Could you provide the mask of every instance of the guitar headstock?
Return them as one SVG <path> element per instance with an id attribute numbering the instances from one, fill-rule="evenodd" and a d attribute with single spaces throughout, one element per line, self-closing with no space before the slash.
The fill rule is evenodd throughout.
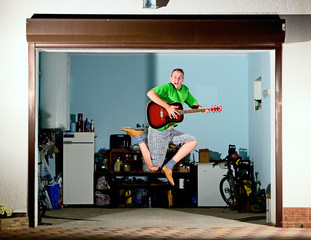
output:
<path id="1" fill-rule="evenodd" d="M 221 112 L 222 110 L 222 106 L 220 105 L 216 105 L 218 106 L 214 106 L 210 108 L 210 111 L 213 112 Z"/>

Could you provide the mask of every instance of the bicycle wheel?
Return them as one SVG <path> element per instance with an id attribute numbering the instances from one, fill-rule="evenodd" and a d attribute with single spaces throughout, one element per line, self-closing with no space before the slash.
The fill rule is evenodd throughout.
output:
<path id="1" fill-rule="evenodd" d="M 229 177 L 225 176 L 220 182 L 220 186 L 219 184 L 220 190 L 220 192 L 222 197 L 226 203 L 229 207 L 234 207 L 236 200 L 235 201 L 234 191 L 232 187 L 231 181 Z"/>

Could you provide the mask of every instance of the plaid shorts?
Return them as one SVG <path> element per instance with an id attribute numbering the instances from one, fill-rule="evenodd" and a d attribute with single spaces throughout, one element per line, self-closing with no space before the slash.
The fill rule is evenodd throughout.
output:
<path id="1" fill-rule="evenodd" d="M 169 144 L 173 144 L 177 146 L 182 145 L 187 142 L 196 140 L 196 138 L 195 137 L 190 135 L 174 129 L 174 128 L 161 131 L 156 130 L 149 127 L 148 132 L 148 145 L 150 152 L 153 165 L 157 167 L 161 167 L 163 165 Z"/>

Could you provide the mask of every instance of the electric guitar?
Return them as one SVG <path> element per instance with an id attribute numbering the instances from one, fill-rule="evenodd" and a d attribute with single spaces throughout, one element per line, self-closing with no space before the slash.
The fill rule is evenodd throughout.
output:
<path id="1" fill-rule="evenodd" d="M 206 110 L 204 109 L 195 109 L 183 110 L 183 107 L 181 103 L 177 102 L 169 103 L 169 105 L 172 105 L 177 106 L 176 110 L 181 114 L 176 117 L 177 118 L 170 118 L 166 109 L 157 104 L 152 101 L 149 101 L 146 106 L 146 115 L 147 121 L 150 127 L 157 129 L 161 128 L 171 123 L 178 123 L 182 122 L 184 118 L 184 114 L 190 113 L 203 112 Z M 212 112 L 221 112 L 222 110 L 222 106 L 215 106 L 210 108 L 211 113 Z"/>

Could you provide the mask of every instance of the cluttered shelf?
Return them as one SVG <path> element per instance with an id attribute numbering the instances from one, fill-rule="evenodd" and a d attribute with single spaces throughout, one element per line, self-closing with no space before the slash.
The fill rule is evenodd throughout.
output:
<path id="1" fill-rule="evenodd" d="M 143 176 L 160 177 L 165 178 L 164 174 L 161 171 L 153 172 L 139 171 L 141 172 L 111 172 L 110 174 L 114 176 Z M 177 170 L 179 169 L 176 169 L 173 171 L 174 175 L 181 177 L 185 176 L 185 177 L 190 175 L 191 174 L 190 170 L 187 172 L 181 172 Z"/>
<path id="2" fill-rule="evenodd" d="M 112 179 L 111 186 L 118 189 L 122 188 L 133 187 L 150 188 L 157 187 L 167 187 L 171 188 L 172 187 L 167 180 L 165 176 L 162 172 L 158 171 L 156 172 L 139 172 L 117 173 L 112 173 Z M 174 178 L 177 182 L 180 179 L 191 179 L 193 174 L 190 172 L 174 172 Z"/>
<path id="3" fill-rule="evenodd" d="M 127 183 L 129 184 L 123 183 L 119 183 L 117 184 L 112 184 L 112 187 L 120 189 L 124 189 L 137 188 L 144 188 L 159 187 L 164 188 L 162 187 L 172 188 L 170 187 L 172 186 L 167 183 L 157 183 L 159 184 L 153 183 L 136 183 L 137 184 L 131 183 Z"/>
<path id="4" fill-rule="evenodd" d="M 163 173 L 159 170 L 155 172 L 149 171 L 139 150 L 129 148 L 117 149 L 114 148 L 103 153 L 106 157 L 97 163 L 94 174 L 95 196 L 94 204 L 97 206 L 110 206 L 114 207 L 129 206 L 133 207 L 133 202 L 136 207 L 146 206 L 146 204 L 138 204 L 139 195 L 143 195 L 144 197 L 149 199 L 147 205 L 153 207 L 189 206 L 193 206 L 192 199 L 196 194 L 197 166 L 186 161 L 182 161 L 173 168 L 173 177 L 175 181 L 175 186 L 171 185 Z M 176 153 L 177 149 L 169 149 L 167 153 L 166 160 L 171 159 L 172 155 Z"/>
<path id="5" fill-rule="evenodd" d="M 125 174 L 129 173 L 142 174 L 157 174 L 161 172 L 159 171 L 155 172 L 151 172 L 147 167 L 140 151 L 136 150 L 116 149 L 111 149 L 109 156 L 110 161 L 109 162 L 109 168 L 111 173 L 114 174 L 120 173 Z M 173 168 L 173 172 L 183 173 L 190 172 L 190 168 L 192 164 L 186 164 L 190 161 L 184 158 Z M 165 157 L 164 164 L 174 156 L 179 148 L 169 148 Z"/>
<path id="6" fill-rule="evenodd" d="M 159 171 L 155 172 L 110 172 L 106 174 L 103 172 L 94 172 L 96 190 L 124 189 L 129 188 L 138 188 L 136 187 L 145 188 L 150 188 L 159 187 L 170 188 L 172 187 L 168 182 L 165 176 L 162 172 Z M 193 171 L 185 172 L 177 172 L 175 171 L 173 176 L 177 183 L 177 187 L 179 187 L 179 179 L 196 179 L 196 170 L 193 169 Z M 104 181 L 104 184 L 100 183 Z"/>

